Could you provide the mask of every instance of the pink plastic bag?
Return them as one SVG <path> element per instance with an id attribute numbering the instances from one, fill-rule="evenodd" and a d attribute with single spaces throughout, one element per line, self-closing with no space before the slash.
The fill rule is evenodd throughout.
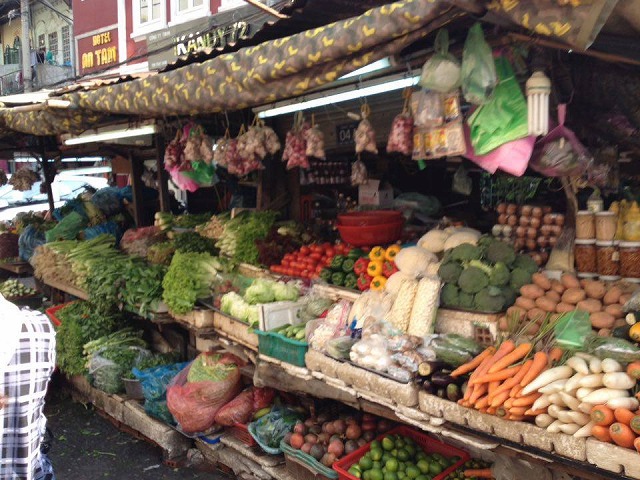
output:
<path id="1" fill-rule="evenodd" d="M 194 192 L 198 190 L 199 186 L 195 181 L 182 174 L 182 167 L 176 165 L 167 169 L 173 181 L 178 187 L 181 190 L 185 190 L 190 192 Z"/>

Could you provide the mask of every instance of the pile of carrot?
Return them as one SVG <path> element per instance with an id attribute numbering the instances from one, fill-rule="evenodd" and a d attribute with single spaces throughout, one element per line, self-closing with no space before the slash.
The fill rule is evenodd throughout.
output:
<path id="1" fill-rule="evenodd" d="M 473 359 L 454 370 L 451 375 L 455 377 L 471 373 L 463 398 L 458 403 L 463 406 L 510 420 L 524 420 L 532 418 L 543 412 L 532 409 L 533 403 L 542 395 L 537 392 L 524 394 L 523 390 L 553 363 L 559 361 L 563 353 L 559 348 L 552 348 L 548 353 L 541 351 L 536 353 L 531 357 L 534 347 L 533 343 L 525 342 L 518 345 L 511 339 L 505 341 L 497 348 L 489 347 Z"/>
<path id="2" fill-rule="evenodd" d="M 596 405 L 591 412 L 591 419 L 594 424 L 591 431 L 591 435 L 601 441 L 612 443 L 625 448 L 636 449 L 640 454 L 640 409 L 634 412 L 628 409 L 622 408 L 613 409 L 605 405 Z"/>

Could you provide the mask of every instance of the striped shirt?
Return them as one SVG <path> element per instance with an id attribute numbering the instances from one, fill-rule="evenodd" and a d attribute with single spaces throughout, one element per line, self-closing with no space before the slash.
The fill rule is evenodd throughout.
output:
<path id="1" fill-rule="evenodd" d="M 0 365 L 0 394 L 6 397 L 5 407 L 0 410 L 0 480 L 44 480 L 53 476 L 49 461 L 40 451 L 40 443 L 46 427 L 46 419 L 43 414 L 47 387 L 55 366 L 55 332 L 52 325 L 46 316 L 38 312 L 22 310 L 22 328 L 18 346 L 9 363 L 6 367 Z M 0 321 L 10 321 L 3 317 Z"/>

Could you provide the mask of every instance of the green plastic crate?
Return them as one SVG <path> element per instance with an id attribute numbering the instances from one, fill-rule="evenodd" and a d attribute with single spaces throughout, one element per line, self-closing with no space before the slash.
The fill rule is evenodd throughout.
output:
<path id="1" fill-rule="evenodd" d="M 285 455 L 285 459 L 288 470 L 299 480 L 338 480 L 338 473 L 331 468 L 325 466 L 318 461 L 312 456 L 301 451 L 293 448 L 287 444 L 283 440 L 279 446 Z"/>
<path id="2" fill-rule="evenodd" d="M 258 335 L 259 347 L 259 353 L 301 367 L 305 367 L 305 355 L 308 349 L 308 343 L 291 339 L 272 331 L 253 330 Z"/>

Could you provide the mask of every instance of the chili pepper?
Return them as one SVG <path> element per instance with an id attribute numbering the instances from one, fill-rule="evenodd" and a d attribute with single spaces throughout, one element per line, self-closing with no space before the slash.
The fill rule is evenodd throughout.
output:
<path id="1" fill-rule="evenodd" d="M 392 245 L 386 249 L 385 254 L 385 259 L 392 262 L 397 254 L 401 249 L 402 248 L 398 245 Z"/>
<path id="2" fill-rule="evenodd" d="M 369 259 L 373 261 L 384 260 L 385 256 L 385 250 L 384 248 L 380 246 L 375 246 L 377 247 L 373 247 L 369 253 Z"/>
<path id="3" fill-rule="evenodd" d="M 357 282 L 357 286 L 360 291 L 364 291 L 369 289 L 372 279 L 373 278 L 365 273 L 363 273 L 359 275 Z"/>
<path id="4" fill-rule="evenodd" d="M 337 286 L 344 286 L 345 274 L 341 272 L 336 272 L 331 275 L 331 283 Z"/>
<path id="5" fill-rule="evenodd" d="M 373 277 L 383 274 L 382 273 L 383 262 L 379 260 L 376 261 L 370 261 L 367 267 L 367 274 L 368 274 Z"/>
<path id="6" fill-rule="evenodd" d="M 345 257 L 342 255 L 337 255 L 332 259 L 331 264 L 331 268 L 334 270 L 341 270 L 342 266 L 343 261 L 344 263 Z"/>
<path id="7" fill-rule="evenodd" d="M 326 268 L 323 268 L 318 276 L 324 281 L 329 283 L 331 279 L 331 277 L 333 273 L 330 269 Z"/>
<path id="8" fill-rule="evenodd" d="M 388 278 L 392 275 L 398 271 L 398 269 L 394 262 L 388 260 L 383 263 L 383 265 L 382 272 L 384 276 Z"/>
<path id="9" fill-rule="evenodd" d="M 342 266 L 342 271 L 347 274 L 352 273 L 354 268 L 355 262 L 352 258 L 347 258 L 343 261 Z"/>
<path id="10" fill-rule="evenodd" d="M 355 274 L 359 276 L 360 275 L 364 273 L 366 273 L 369 261 L 368 258 L 364 257 L 359 259 L 354 263 L 354 267 L 353 270 Z"/>
<path id="11" fill-rule="evenodd" d="M 384 290 L 387 280 L 384 276 L 380 275 L 378 275 L 373 278 L 371 282 L 370 289 L 374 291 L 380 291 Z"/>
<path id="12" fill-rule="evenodd" d="M 344 280 L 344 287 L 349 289 L 353 289 L 354 290 L 358 288 L 358 277 L 354 274 L 356 273 L 351 272 L 346 274 Z"/>

